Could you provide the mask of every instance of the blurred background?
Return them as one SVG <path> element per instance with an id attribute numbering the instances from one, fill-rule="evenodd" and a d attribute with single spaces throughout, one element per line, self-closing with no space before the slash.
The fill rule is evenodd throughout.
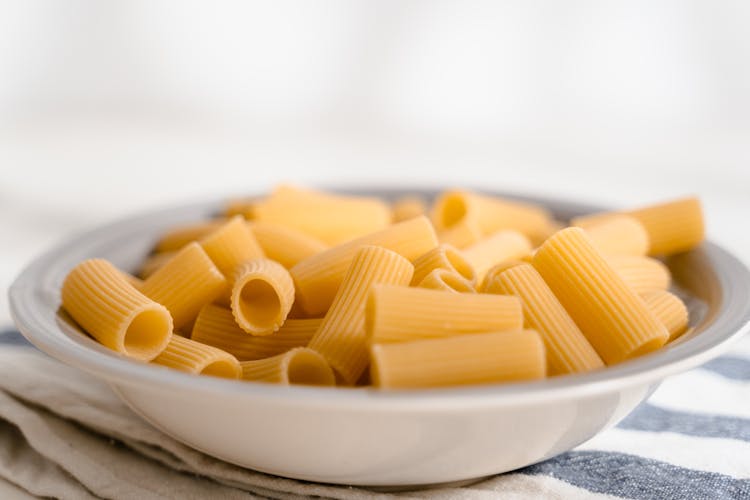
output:
<path id="1" fill-rule="evenodd" d="M 710 235 L 750 261 L 750 233 L 745 229 L 750 183 L 750 4 L 746 1 L 454 1 L 228 1 L 198 2 L 70 0 L 66 1 L 0 0 L 0 226 L 4 243 L 0 249 L 0 289 L 4 290 L 26 261 L 62 237 L 137 210 L 223 195 L 260 192 L 280 181 L 322 185 L 469 185 L 572 198 L 619 206 L 645 203 L 675 195 L 698 193 L 705 202 Z M 0 309 L 6 318 L 6 296 L 2 291 Z"/>

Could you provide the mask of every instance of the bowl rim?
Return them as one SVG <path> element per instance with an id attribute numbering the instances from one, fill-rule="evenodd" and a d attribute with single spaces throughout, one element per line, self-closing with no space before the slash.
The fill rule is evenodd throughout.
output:
<path id="1" fill-rule="evenodd" d="M 718 245 L 705 240 L 701 248 L 715 272 L 722 296 L 721 303 L 713 321 L 701 332 L 688 340 L 645 356 L 600 370 L 530 382 L 423 389 L 383 390 L 364 388 L 281 386 L 192 375 L 163 367 L 132 360 L 113 352 L 99 352 L 69 338 L 55 321 L 60 300 L 43 289 L 44 278 L 59 270 L 60 257 L 125 232 L 137 233 L 156 221 L 174 218 L 186 213 L 203 214 L 204 218 L 220 206 L 220 200 L 207 201 L 142 212 L 70 237 L 37 257 L 22 270 L 8 290 L 11 314 L 20 331 L 33 345 L 54 358 L 103 378 L 111 383 L 151 390 L 178 390 L 215 396 L 222 395 L 246 399 L 283 401 L 291 404 L 309 406 L 341 406 L 363 410 L 390 410 L 403 409 L 422 410 L 531 404 L 604 393 L 644 383 L 654 383 L 669 375 L 697 366 L 720 354 L 750 329 L 750 271 L 735 257 Z M 583 213 L 604 208 L 548 197 L 516 196 L 495 191 L 491 193 L 544 204 L 561 206 L 570 213 Z M 415 193 L 430 196 L 435 193 L 421 189 L 372 189 L 348 189 L 356 193 L 389 194 Z"/>

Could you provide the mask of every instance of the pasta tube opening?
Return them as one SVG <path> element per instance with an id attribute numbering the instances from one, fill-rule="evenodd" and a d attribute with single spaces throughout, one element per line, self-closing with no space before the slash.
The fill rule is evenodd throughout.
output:
<path id="1" fill-rule="evenodd" d="M 301 349 L 297 350 L 293 350 L 293 354 L 288 358 L 287 373 L 288 383 L 293 384 L 330 386 L 335 385 L 335 377 L 333 371 L 323 357 L 316 352 L 308 349 Z"/>
<path id="2" fill-rule="evenodd" d="M 268 335 L 279 329 L 286 319 L 294 301 L 294 285 L 288 272 L 279 263 L 266 259 L 259 259 L 245 263 L 237 271 L 237 276 L 231 297 L 231 309 L 239 326 L 245 331 L 254 335 Z"/>
<path id="3" fill-rule="evenodd" d="M 170 338 L 172 326 L 171 317 L 161 308 L 156 309 L 146 309 L 136 314 L 129 324 L 123 337 L 124 354 L 140 359 L 151 359 L 160 353 Z"/>
<path id="4" fill-rule="evenodd" d="M 209 363 L 197 374 L 234 379 L 238 378 L 238 374 L 237 363 L 227 359 L 220 359 Z"/>
<path id="5" fill-rule="evenodd" d="M 417 287 L 463 293 L 476 293 L 472 283 L 459 275 L 446 269 L 435 269 L 426 276 L 418 285 Z"/>

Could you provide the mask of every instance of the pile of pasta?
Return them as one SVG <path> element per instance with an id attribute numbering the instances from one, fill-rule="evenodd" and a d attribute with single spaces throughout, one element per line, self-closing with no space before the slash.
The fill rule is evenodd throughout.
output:
<path id="1" fill-rule="evenodd" d="M 703 211 L 697 198 L 685 198 L 633 210 L 594 214 L 575 218 L 566 227 L 540 206 L 464 190 L 443 191 L 428 208 L 427 201 L 415 196 L 389 203 L 378 198 L 335 194 L 282 185 L 263 198 L 231 200 L 220 217 L 166 231 L 143 263 L 136 278 L 102 259 L 87 259 L 69 272 L 62 287 L 62 307 L 95 340 L 122 355 L 190 373 L 271 383 L 412 388 L 519 381 L 596 370 L 652 352 L 686 332 L 689 314 L 681 299 L 669 291 L 671 276 L 660 257 L 692 249 L 704 239 Z"/>

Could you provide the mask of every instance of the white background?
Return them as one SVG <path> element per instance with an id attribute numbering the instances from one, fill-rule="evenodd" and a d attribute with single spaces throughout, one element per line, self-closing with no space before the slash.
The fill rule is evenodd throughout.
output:
<path id="1" fill-rule="evenodd" d="M 281 180 L 333 185 L 473 185 L 580 199 L 619 206 L 649 202 L 670 196 L 697 192 L 705 202 L 710 235 L 750 261 L 747 191 L 750 185 L 750 7 L 747 1 L 522 2 L 332 1 L 305 2 L 23 1 L 0 0 L 0 295 L 0 322 L 7 322 L 6 288 L 25 262 L 60 238 L 137 210 L 229 193 L 258 192 Z"/>

